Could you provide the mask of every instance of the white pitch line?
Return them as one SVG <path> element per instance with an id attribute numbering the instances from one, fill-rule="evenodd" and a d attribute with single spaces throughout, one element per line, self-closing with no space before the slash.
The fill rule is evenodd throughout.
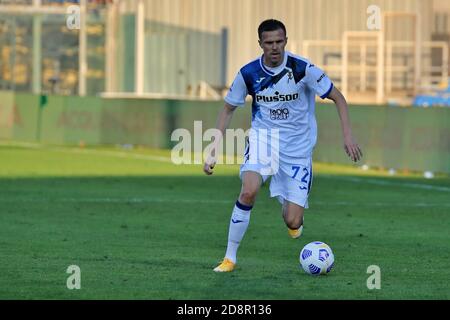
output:
<path id="1" fill-rule="evenodd" d="M 32 198 L 17 198 L 15 199 L 12 198 L 8 199 L 0 199 L 0 203 L 13 202 L 46 203 L 44 202 L 61 203 L 130 203 L 134 204 L 145 203 L 184 203 L 199 204 L 203 203 L 212 204 L 233 204 L 232 200 L 199 199 L 178 199 L 180 198 L 172 199 L 150 198 L 64 198 L 54 199 Z M 376 202 L 372 202 L 362 203 L 347 201 L 330 202 L 324 201 L 312 201 L 311 206 L 318 205 L 330 205 L 360 207 L 424 207 L 422 208 L 431 207 L 450 207 L 450 203 L 427 203 L 423 202 L 415 203 L 398 203 Z"/>
<path id="2" fill-rule="evenodd" d="M 86 149 L 79 149 L 67 147 L 63 147 L 47 146 L 39 144 L 34 143 L 22 142 L 10 142 L 0 141 L 0 145 L 9 146 L 18 146 L 26 148 L 39 149 L 41 148 L 47 151 L 59 152 L 81 154 L 91 154 L 103 156 L 111 156 L 123 158 L 132 158 L 136 159 L 157 161 L 169 163 L 173 163 L 172 162 L 171 158 L 167 157 L 147 155 L 134 153 L 130 153 L 119 151 L 98 150 Z"/>
<path id="3" fill-rule="evenodd" d="M 326 202 L 318 201 L 316 202 L 311 202 L 311 205 L 330 205 L 353 206 L 363 206 L 386 207 L 450 207 L 450 203 L 426 203 L 422 202 L 416 203 L 404 203 L 370 202 L 366 203 L 348 202 L 344 201 L 336 202 Z"/>
<path id="4" fill-rule="evenodd" d="M 46 148 L 46 150 L 60 152 L 81 154 L 85 153 L 106 156 L 113 156 L 123 158 L 132 158 L 136 159 L 158 161 L 168 163 L 173 163 L 170 157 L 155 156 L 117 151 L 82 149 L 46 146 L 34 143 L 20 142 L 10 142 L 0 141 L 0 145 L 12 145 L 34 148 Z M 379 185 L 396 186 L 419 189 L 441 191 L 446 192 L 450 192 L 450 187 L 404 182 L 397 182 L 385 181 L 377 179 L 348 177 L 337 175 L 325 175 L 317 174 L 321 177 L 345 180 L 355 182 L 359 182 Z"/>
<path id="5" fill-rule="evenodd" d="M 0 145 L 5 146 L 17 146 L 27 148 L 34 148 L 32 149 L 42 148 L 43 146 L 43 145 L 35 143 L 25 142 L 20 142 L 2 141 L 0 139 Z"/>
<path id="6" fill-rule="evenodd" d="M 320 175 L 321 177 L 332 178 L 349 181 L 356 182 L 366 183 L 380 185 L 395 186 L 413 188 L 418 189 L 422 189 L 438 191 L 450 192 L 450 187 L 431 185 L 415 183 L 403 182 L 394 182 L 368 178 L 360 178 L 348 177 L 328 175 Z"/>
<path id="7" fill-rule="evenodd" d="M 49 202 L 56 203 L 54 202 L 67 203 L 207 203 L 212 204 L 225 203 L 229 203 L 233 204 L 233 201 L 223 200 L 199 199 L 200 200 L 192 199 L 173 199 L 139 198 L 58 198 L 54 199 L 48 198 L 10 198 L 8 199 L 0 199 L 0 203 L 13 202 L 18 202 L 41 203 Z"/>
<path id="8" fill-rule="evenodd" d="M 118 151 L 95 150 L 83 149 L 78 149 L 56 148 L 50 148 L 49 150 L 53 151 L 69 153 L 82 154 L 90 154 L 104 156 L 111 156 L 123 158 L 130 158 L 144 160 L 149 160 L 162 162 L 169 163 L 173 163 L 171 158 L 159 156 L 145 155 L 143 154 L 129 153 Z"/>

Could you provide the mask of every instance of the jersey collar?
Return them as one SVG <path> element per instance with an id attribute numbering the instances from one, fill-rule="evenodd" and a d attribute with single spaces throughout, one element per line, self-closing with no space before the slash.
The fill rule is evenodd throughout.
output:
<path id="1" fill-rule="evenodd" d="M 260 56 L 260 65 L 263 70 L 263 71 L 272 76 L 276 75 L 275 74 L 274 72 L 268 69 L 269 68 L 265 66 L 263 62 L 264 54 Z M 285 51 L 284 55 L 283 64 L 276 68 L 278 69 L 279 67 L 279 72 L 277 72 L 277 74 L 283 71 L 286 66 L 288 53 L 289 52 Z"/>

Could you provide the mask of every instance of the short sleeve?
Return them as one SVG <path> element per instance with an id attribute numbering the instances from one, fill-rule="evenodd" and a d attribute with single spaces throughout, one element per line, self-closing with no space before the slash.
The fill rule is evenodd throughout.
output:
<path id="1" fill-rule="evenodd" d="M 310 89 L 312 89 L 315 93 L 323 99 L 327 98 L 333 87 L 333 83 L 329 78 L 324 71 L 317 67 L 313 64 L 308 64 L 305 71 L 306 75 L 306 83 Z"/>
<path id="2" fill-rule="evenodd" d="M 227 103 L 233 106 L 244 106 L 245 104 L 245 99 L 248 93 L 246 84 L 242 75 L 241 72 L 238 72 L 227 94 L 224 99 Z"/>

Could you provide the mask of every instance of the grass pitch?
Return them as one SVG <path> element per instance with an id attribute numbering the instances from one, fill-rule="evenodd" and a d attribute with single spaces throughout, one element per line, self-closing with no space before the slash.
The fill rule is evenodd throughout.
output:
<path id="1" fill-rule="evenodd" d="M 2 143 L 0 149 L 0 299 L 296 299 L 450 299 L 450 179 L 444 177 L 428 180 L 412 176 L 390 177 L 383 173 L 370 171 L 364 172 L 356 167 L 316 164 L 313 186 L 310 197 L 310 209 L 306 211 L 304 233 L 300 239 L 289 239 L 278 201 L 269 197 L 268 184 L 264 185 L 253 210 L 250 225 L 239 250 L 237 270 L 229 274 L 216 274 L 212 270 L 225 254 L 230 214 L 240 189 L 237 166 L 218 165 L 214 176 L 204 176 L 200 165 L 178 166 L 170 164 L 170 152 L 108 148 L 90 149 Z M 299 268 L 298 255 L 303 245 L 317 239 L 330 245 L 335 255 L 335 267 L 329 275 L 317 277 L 308 276 Z M 69 265 L 78 265 L 81 270 L 81 290 L 69 290 L 66 285 Z M 379 265 L 381 272 L 381 289 L 368 290 L 367 280 L 372 275 L 366 272 L 370 265 Z"/>

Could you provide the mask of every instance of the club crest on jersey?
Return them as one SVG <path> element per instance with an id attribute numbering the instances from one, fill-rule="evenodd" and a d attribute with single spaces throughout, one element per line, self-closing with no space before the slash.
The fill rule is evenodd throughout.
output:
<path id="1" fill-rule="evenodd" d="M 299 97 L 298 93 L 283 95 L 285 94 L 279 94 L 278 90 L 277 92 L 276 90 L 275 95 L 270 96 L 266 95 L 256 95 L 256 102 L 264 102 L 268 103 L 273 102 L 283 102 L 295 100 Z"/>
<path id="2" fill-rule="evenodd" d="M 293 79 L 293 75 L 292 71 L 288 71 L 287 76 L 288 74 L 288 83 L 290 79 L 291 81 Z"/>

